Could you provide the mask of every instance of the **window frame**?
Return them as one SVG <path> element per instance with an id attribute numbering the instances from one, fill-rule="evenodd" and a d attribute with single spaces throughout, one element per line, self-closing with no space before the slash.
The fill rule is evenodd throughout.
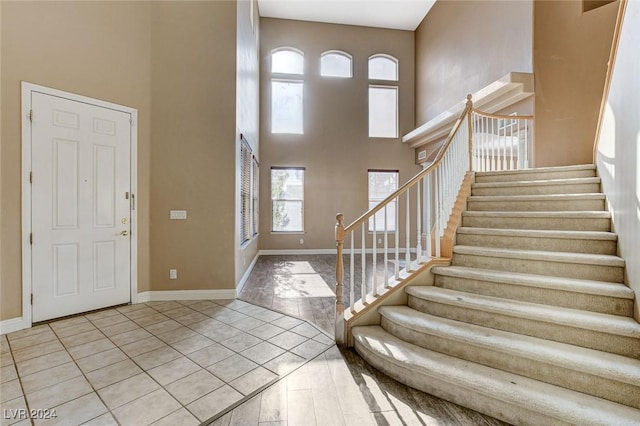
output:
<path id="1" fill-rule="evenodd" d="M 398 58 L 388 54 L 382 53 L 378 53 L 370 56 L 367 61 L 367 76 L 368 80 L 373 81 L 398 82 L 399 82 L 400 71 L 399 68 L 399 62 Z M 395 67 L 395 78 L 393 79 L 371 77 L 370 72 L 371 74 L 371 61 L 376 59 L 380 59 L 380 58 L 389 60 L 394 63 Z"/>
<path id="2" fill-rule="evenodd" d="M 338 50 L 330 50 L 323 52 L 320 56 L 320 76 L 324 78 L 349 79 L 353 78 L 353 56 L 348 53 L 344 51 Z M 327 75 L 323 74 L 323 68 L 324 64 L 323 61 L 325 57 L 332 56 L 330 55 L 340 56 L 348 59 L 349 63 L 349 76 L 337 75 Z"/>
<path id="3" fill-rule="evenodd" d="M 272 135 L 303 135 L 305 122 L 304 117 L 304 109 L 305 91 L 304 78 L 305 72 L 304 52 L 296 48 L 288 46 L 283 46 L 271 50 L 270 57 L 270 86 L 269 90 L 270 102 L 269 108 L 270 114 L 270 128 L 269 130 Z M 301 98 L 300 119 L 300 131 L 290 132 L 292 131 L 275 131 L 274 128 L 277 127 L 275 122 L 274 93 L 273 87 L 275 82 L 284 83 L 301 84 Z M 281 52 L 292 52 L 301 56 L 302 64 L 302 68 L 301 73 L 273 72 L 273 63 L 274 55 Z"/>
<path id="4" fill-rule="evenodd" d="M 372 202 L 376 205 L 383 201 L 390 195 L 397 191 L 400 186 L 399 183 L 400 176 L 399 175 L 399 170 L 395 169 L 368 169 L 367 176 L 367 191 L 368 201 L 367 210 L 369 210 Z M 371 189 L 370 185 L 371 179 L 371 174 L 395 174 L 396 187 L 390 192 L 382 198 L 375 197 L 371 198 Z M 385 210 L 382 210 L 369 218 L 367 228 L 369 233 L 374 233 L 373 224 L 373 217 Z M 393 229 L 389 228 L 389 219 L 387 216 L 387 228 L 386 232 L 391 233 L 396 233 L 395 224 L 395 219 L 391 225 Z M 395 214 L 397 217 L 398 213 L 397 199 L 391 203 L 395 206 Z M 376 229 L 375 232 L 385 232 L 383 225 L 382 229 Z"/>
<path id="5" fill-rule="evenodd" d="M 306 168 L 297 166 L 272 166 L 270 173 L 270 188 L 271 210 L 270 214 L 271 218 L 270 232 L 273 234 L 304 234 L 305 230 L 305 176 Z M 302 198 L 297 199 L 285 198 L 287 199 L 273 197 L 273 171 L 283 171 L 281 170 L 294 171 L 302 171 Z M 300 221 L 301 223 L 300 230 L 274 230 L 274 202 L 286 202 L 288 201 L 300 202 L 301 208 L 300 215 Z"/>
<path id="6" fill-rule="evenodd" d="M 399 62 L 398 58 L 388 54 L 382 53 L 372 54 L 368 59 L 367 64 L 368 68 L 367 73 L 369 83 L 368 90 L 368 137 L 374 139 L 398 139 L 400 136 L 400 92 L 399 81 L 400 75 Z M 371 126 L 372 122 L 371 117 L 371 109 L 372 104 L 371 97 L 371 88 L 390 89 L 395 89 L 395 115 L 394 117 L 395 131 L 393 136 L 384 136 L 372 135 L 371 130 Z M 371 70 L 371 60 L 382 58 L 392 61 L 395 66 L 395 80 L 380 78 L 371 78 L 370 74 Z"/>

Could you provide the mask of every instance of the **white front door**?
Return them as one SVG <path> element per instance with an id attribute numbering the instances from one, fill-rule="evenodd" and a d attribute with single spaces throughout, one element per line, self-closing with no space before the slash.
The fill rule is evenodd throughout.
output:
<path id="1" fill-rule="evenodd" d="M 131 199 L 131 114 L 116 110 L 38 92 L 30 92 L 33 117 L 31 125 L 31 168 L 32 172 L 31 207 L 32 250 L 31 254 L 32 282 L 32 321 L 36 322 L 129 302 L 131 297 Z"/>

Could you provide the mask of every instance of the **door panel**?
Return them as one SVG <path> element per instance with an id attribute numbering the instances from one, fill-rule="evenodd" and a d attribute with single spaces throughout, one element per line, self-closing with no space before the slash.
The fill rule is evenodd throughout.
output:
<path id="1" fill-rule="evenodd" d="M 33 236 L 32 259 L 33 321 L 36 322 L 128 302 L 131 289 L 130 203 L 131 115 L 127 113 L 32 91 L 32 108 L 34 115 L 32 126 L 32 170 L 33 174 L 31 224 Z"/>

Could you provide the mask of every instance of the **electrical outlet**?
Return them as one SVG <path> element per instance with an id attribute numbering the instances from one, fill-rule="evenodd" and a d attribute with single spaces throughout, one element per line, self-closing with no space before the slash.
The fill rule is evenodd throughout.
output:
<path id="1" fill-rule="evenodd" d="M 301 238 L 299 241 L 300 245 L 303 245 L 304 243 L 304 239 Z"/>
<path id="2" fill-rule="evenodd" d="M 382 239 L 379 238 L 378 240 L 378 244 L 381 244 L 382 243 Z"/>
<path id="3" fill-rule="evenodd" d="M 169 278 L 170 279 L 174 280 L 177 279 L 177 269 L 170 269 Z"/>

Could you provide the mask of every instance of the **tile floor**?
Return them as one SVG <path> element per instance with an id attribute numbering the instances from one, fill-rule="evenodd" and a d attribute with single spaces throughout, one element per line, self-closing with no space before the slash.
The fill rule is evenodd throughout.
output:
<path id="1" fill-rule="evenodd" d="M 34 424 L 97 425 L 195 425 L 206 422 L 272 383 L 334 345 L 332 340 L 315 327 L 302 320 L 238 300 L 218 301 L 154 302 L 124 306 L 52 322 L 6 335 L 0 336 L 0 404 L 2 408 L 0 424 L 31 424 L 30 420 L 20 419 L 19 410 L 42 410 L 39 415 L 56 414 L 57 418 L 34 420 Z"/>

